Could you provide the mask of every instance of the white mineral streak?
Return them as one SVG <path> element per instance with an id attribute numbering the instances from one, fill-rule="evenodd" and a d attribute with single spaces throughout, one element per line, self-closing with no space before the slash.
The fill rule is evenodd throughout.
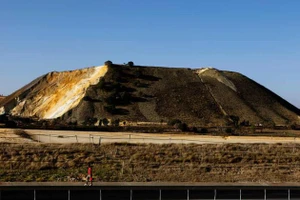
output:
<path id="1" fill-rule="evenodd" d="M 222 74 L 223 73 L 214 68 L 203 68 L 198 70 L 197 71 L 197 72 L 199 76 L 201 75 L 205 76 L 209 76 L 216 79 L 220 82 L 222 83 L 236 92 L 237 92 L 237 88 L 236 87 L 226 76 Z"/>
<path id="2" fill-rule="evenodd" d="M 88 87 L 91 85 L 94 85 L 98 83 L 101 77 L 105 75 L 108 69 L 107 66 L 100 66 L 96 67 L 93 67 L 80 70 L 76 70 L 68 72 L 59 72 L 49 73 L 47 77 L 46 84 L 40 85 L 33 89 L 34 92 L 31 93 L 20 102 L 11 112 L 14 115 L 19 115 L 25 117 L 30 117 L 35 116 L 41 119 L 51 119 L 59 117 L 71 109 L 77 106 L 84 96 Z"/>
<path id="3" fill-rule="evenodd" d="M 6 114 L 5 113 L 5 109 L 6 108 L 2 107 L 0 109 L 0 115 Z"/>

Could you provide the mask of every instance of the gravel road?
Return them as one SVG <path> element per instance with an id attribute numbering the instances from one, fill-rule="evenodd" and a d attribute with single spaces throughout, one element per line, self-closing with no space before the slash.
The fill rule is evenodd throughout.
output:
<path id="1" fill-rule="evenodd" d="M 29 134 L 38 142 L 47 143 L 93 143 L 97 144 L 102 143 L 125 142 L 132 143 L 153 143 L 160 144 L 175 143 L 186 144 L 190 143 L 203 144 L 244 143 L 267 143 L 271 144 L 278 143 L 300 143 L 300 137 L 287 137 L 247 136 L 231 136 L 227 137 L 221 136 L 196 135 L 176 134 L 155 134 L 119 132 L 96 132 L 74 131 L 65 131 L 43 130 L 24 130 Z"/>

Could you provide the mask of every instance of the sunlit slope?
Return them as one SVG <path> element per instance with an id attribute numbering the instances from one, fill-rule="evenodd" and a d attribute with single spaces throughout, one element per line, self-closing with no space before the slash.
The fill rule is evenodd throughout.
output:
<path id="1" fill-rule="evenodd" d="M 91 85 L 99 83 L 100 78 L 104 76 L 107 70 L 107 66 L 100 66 L 98 67 L 94 67 L 71 71 L 59 72 L 53 72 L 49 73 L 44 76 L 39 78 L 11 95 L 1 103 L 4 105 L 6 111 L 10 112 L 10 114 L 23 117 L 36 117 L 42 119 L 50 119 L 59 117 L 69 110 L 77 106 L 78 104 L 84 96 L 87 88 Z"/>

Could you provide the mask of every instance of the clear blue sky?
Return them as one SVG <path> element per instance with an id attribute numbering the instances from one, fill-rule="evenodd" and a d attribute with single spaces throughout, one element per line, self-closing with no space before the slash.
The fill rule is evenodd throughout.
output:
<path id="1" fill-rule="evenodd" d="M 296 0 L 180 0 L 32 0 L 0 0 L 0 93 L 7 95 L 39 76 L 48 72 L 68 70 L 98 65 L 109 59 L 116 63 L 122 63 L 132 60 L 137 64 L 197 68 L 207 66 L 212 66 L 219 69 L 237 71 L 253 79 L 283 97 L 296 106 L 300 107 L 300 12 L 300 1 Z"/>

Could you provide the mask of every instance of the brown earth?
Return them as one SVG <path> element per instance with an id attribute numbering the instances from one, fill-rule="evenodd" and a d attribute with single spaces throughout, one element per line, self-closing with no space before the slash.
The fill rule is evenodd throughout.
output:
<path id="1" fill-rule="evenodd" d="M 168 121 L 171 119 L 178 119 L 191 125 L 200 126 L 224 126 L 231 123 L 230 115 L 239 116 L 240 121 L 248 121 L 252 124 L 260 124 L 272 126 L 277 125 L 290 125 L 296 123 L 300 123 L 299 118 L 300 110 L 272 92 L 250 79 L 238 73 L 223 71 L 217 71 L 223 76 L 229 80 L 236 86 L 237 92 L 216 79 L 218 78 L 207 74 L 215 69 L 209 69 L 206 73 L 198 74 L 196 70 L 177 68 L 143 67 L 139 66 L 135 67 L 120 66 L 116 65 L 110 68 L 101 83 L 96 86 L 92 86 L 88 89 L 85 97 L 76 108 L 65 114 L 62 118 L 67 121 L 76 121 L 81 123 L 90 118 L 101 118 L 118 119 L 130 121 L 153 121 L 151 122 Z M 113 111 L 104 108 L 113 104 L 115 107 Z M 128 95 L 129 101 L 122 102 L 122 97 Z M 109 101 L 120 98 L 114 102 Z"/>
<path id="2" fill-rule="evenodd" d="M 159 145 L 151 144 L 146 145 L 130 144 L 105 144 L 100 146 L 88 144 L 70 144 L 66 145 L 46 144 L 14 144 L 0 143 L 0 163 L 0 181 L 81 181 L 85 176 L 88 163 L 92 163 L 95 181 L 155 182 L 159 181 L 182 182 L 293 182 L 298 182 L 300 173 L 300 144 L 221 144 L 209 145 L 205 144 L 201 145 L 190 144 L 186 145 L 172 144 Z"/>
<path id="3" fill-rule="evenodd" d="M 0 102 L 6 97 L 4 96 L 0 96 Z"/>

